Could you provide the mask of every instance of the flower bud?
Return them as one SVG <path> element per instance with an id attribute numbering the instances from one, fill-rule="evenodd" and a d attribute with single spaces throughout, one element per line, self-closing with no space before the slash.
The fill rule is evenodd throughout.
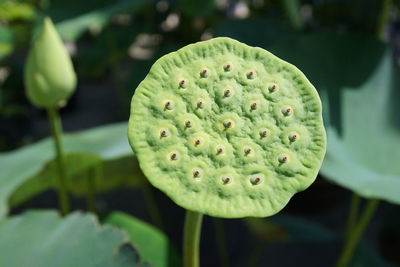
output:
<path id="1" fill-rule="evenodd" d="M 76 77 L 70 57 L 50 18 L 46 17 L 43 22 L 32 44 L 25 67 L 24 79 L 27 96 L 32 103 L 38 107 L 47 108 L 57 105 L 61 102 L 65 102 L 69 98 L 76 88 Z"/>

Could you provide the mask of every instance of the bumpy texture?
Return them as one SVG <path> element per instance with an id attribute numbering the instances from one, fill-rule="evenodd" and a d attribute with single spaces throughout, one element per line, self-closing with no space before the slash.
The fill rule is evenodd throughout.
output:
<path id="1" fill-rule="evenodd" d="M 132 100 L 128 134 L 131 145 L 137 155 L 142 170 L 153 185 L 163 191 L 179 205 L 187 209 L 218 217 L 233 218 L 250 216 L 255 217 L 270 216 L 281 210 L 295 193 L 305 189 L 314 181 L 322 162 L 326 147 L 326 138 L 321 115 L 321 103 L 317 92 L 301 71 L 261 48 L 254 48 L 228 38 L 217 38 L 189 45 L 158 60 L 136 90 Z"/>
<path id="2" fill-rule="evenodd" d="M 26 90 L 29 100 L 35 105 L 42 108 L 48 108 L 57 105 L 61 101 L 66 101 L 75 90 L 76 84 L 76 77 L 71 60 L 66 49 L 53 24 L 49 18 L 45 18 L 41 27 L 37 35 L 32 44 L 26 64 L 24 76 Z"/>

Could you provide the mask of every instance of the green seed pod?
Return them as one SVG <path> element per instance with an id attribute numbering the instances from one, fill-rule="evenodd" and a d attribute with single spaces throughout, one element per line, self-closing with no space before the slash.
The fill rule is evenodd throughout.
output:
<path id="1" fill-rule="evenodd" d="M 24 78 L 27 95 L 30 101 L 35 105 L 42 108 L 48 108 L 59 104 L 59 103 L 68 99 L 74 91 L 76 86 L 76 77 L 71 60 L 66 49 L 55 28 L 50 18 L 45 18 L 32 44 L 28 57 L 25 68 Z"/>
<path id="2" fill-rule="evenodd" d="M 132 100 L 128 134 L 130 143 L 139 160 L 141 168 L 152 184 L 163 191 L 179 205 L 187 209 L 213 216 L 229 218 L 270 216 L 280 211 L 294 194 L 307 188 L 314 180 L 322 163 L 326 148 L 326 136 L 322 120 L 321 102 L 316 90 L 300 70 L 263 49 L 251 47 L 228 38 L 216 38 L 187 46 L 158 60 L 136 90 Z M 176 109 L 165 109 L 165 103 L 172 100 Z M 167 129 L 170 133 L 163 138 L 159 133 Z"/>

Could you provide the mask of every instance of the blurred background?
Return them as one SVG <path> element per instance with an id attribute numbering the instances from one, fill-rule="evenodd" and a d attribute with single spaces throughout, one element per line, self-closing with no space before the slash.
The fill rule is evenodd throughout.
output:
<path id="1" fill-rule="evenodd" d="M 366 177 L 366 172 L 346 171 L 337 158 L 356 157 L 356 163 L 373 172 L 375 176 L 390 175 L 400 181 L 400 172 L 392 166 L 400 163 L 400 158 L 390 158 L 390 147 L 399 148 L 392 141 L 400 143 L 400 118 L 398 108 L 400 96 L 398 83 L 400 58 L 400 0 L 378 0 L 252 0 L 244 1 L 222 0 L 114 0 L 0 0 L 0 151 L 4 153 L 29 145 L 50 135 L 45 112 L 32 106 L 26 98 L 23 81 L 23 69 L 34 30 L 46 14 L 52 18 L 72 58 L 78 78 L 78 89 L 61 113 L 65 132 L 80 131 L 94 127 L 128 120 L 131 98 L 136 87 L 159 57 L 191 43 L 219 36 L 229 36 L 250 45 L 262 47 L 298 66 L 319 90 L 326 110 L 324 116 L 334 147 L 344 146 L 347 152 L 328 150 L 328 161 L 315 183 L 307 190 L 295 196 L 283 211 L 269 220 L 226 220 L 205 217 L 201 248 L 203 266 L 333 266 L 341 250 L 343 233 L 353 190 L 363 196 L 383 199 L 367 230 L 353 262 L 354 266 L 400 266 L 400 204 L 398 182 L 382 186 L 383 180 L 376 187 L 356 180 Z M 144 203 L 148 194 L 137 188 L 116 188 L 97 197 L 98 213 L 105 213 L 112 210 L 121 210 L 152 223 L 152 217 Z M 163 222 L 161 226 L 179 251 L 181 244 L 181 233 L 184 211 L 154 188 L 146 187 L 156 202 Z M 15 214 L 27 208 L 51 208 L 56 206 L 56 194 L 49 189 L 11 210 Z M 73 199 L 74 209 L 85 209 L 85 202 L 79 197 Z M 348 114 L 350 107 L 359 106 L 362 115 Z M 386 142 L 385 129 L 395 132 Z M 370 138 L 357 141 L 360 132 Z M 371 120 L 366 127 L 359 122 Z M 370 144 L 368 154 L 365 149 L 365 144 Z M 374 163 L 376 158 L 387 163 Z M 390 186 L 393 193 L 385 195 Z M 392 167 L 385 167 L 389 160 Z M 348 182 L 352 175 L 356 178 Z"/>

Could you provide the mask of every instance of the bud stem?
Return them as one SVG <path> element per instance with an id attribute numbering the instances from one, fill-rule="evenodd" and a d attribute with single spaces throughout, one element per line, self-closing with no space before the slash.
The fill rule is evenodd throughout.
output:
<path id="1" fill-rule="evenodd" d="M 96 211 L 96 178 L 100 176 L 100 166 L 93 166 L 88 170 L 87 185 L 87 194 L 86 198 L 87 204 L 87 210 L 90 212 L 95 213 Z"/>
<path id="2" fill-rule="evenodd" d="M 47 109 L 48 117 L 51 126 L 51 130 L 54 142 L 56 153 L 56 159 L 59 179 L 58 194 L 60 209 L 60 211 L 63 216 L 69 213 L 70 209 L 70 205 L 67 192 L 65 172 L 64 169 L 64 159 L 61 141 L 62 131 L 62 127 L 58 111 L 56 107 L 51 107 Z"/>

